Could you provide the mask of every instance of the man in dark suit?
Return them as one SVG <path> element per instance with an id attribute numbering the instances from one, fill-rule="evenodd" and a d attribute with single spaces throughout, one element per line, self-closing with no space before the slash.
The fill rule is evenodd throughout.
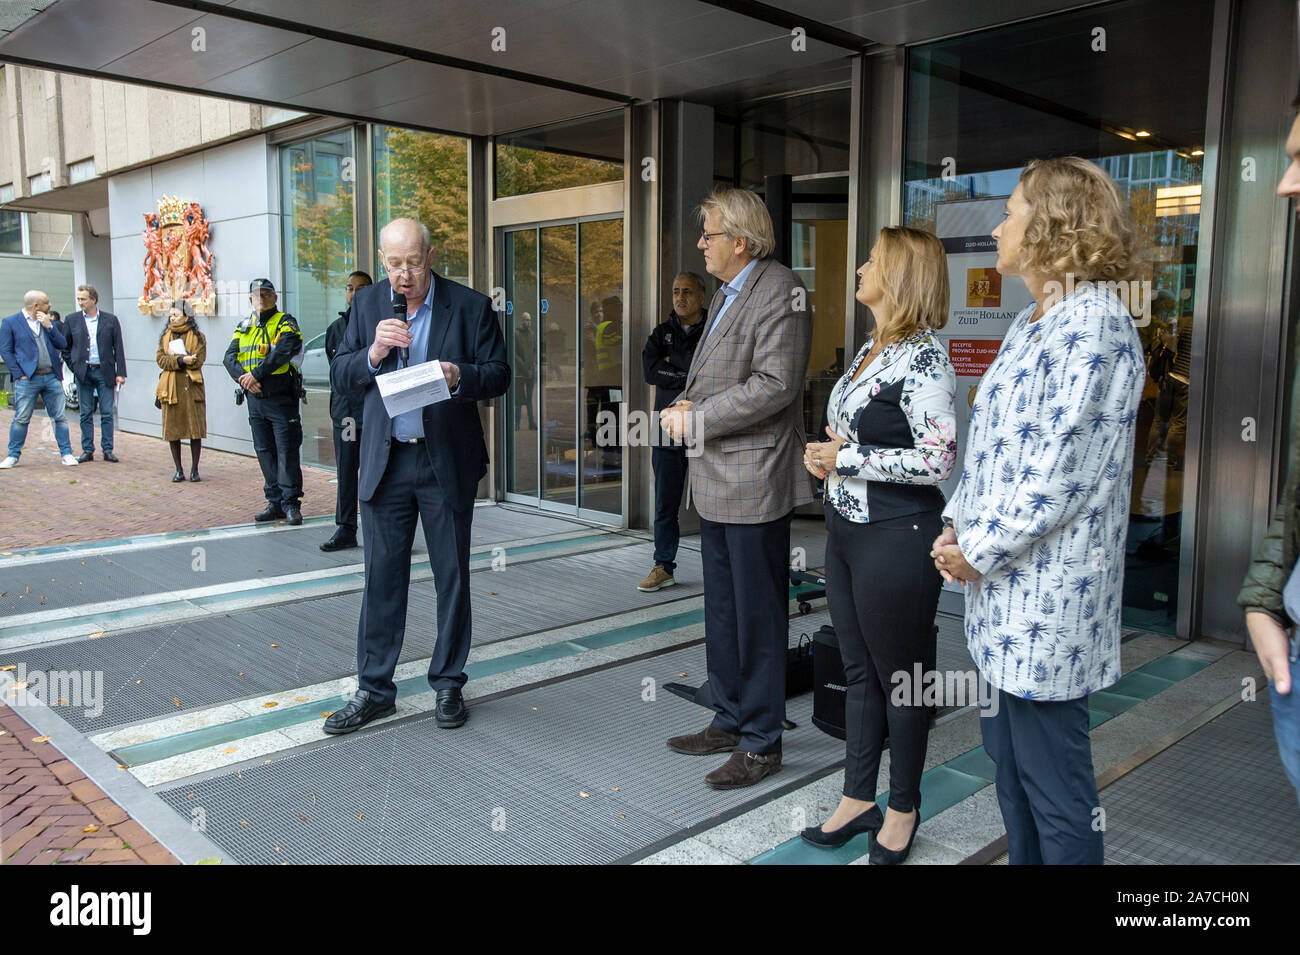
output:
<path id="1" fill-rule="evenodd" d="M 51 319 L 49 298 L 43 291 L 31 290 L 26 293 L 22 310 L 0 321 L 0 355 L 12 376 L 16 407 L 9 433 L 8 454 L 0 463 L 0 470 L 17 466 L 26 439 L 29 422 L 39 396 L 44 403 L 64 465 L 75 466 L 79 462 L 71 453 L 69 430 L 64 415 L 65 398 L 62 387 L 62 361 L 59 353 L 67 346 L 66 338 Z"/>
<path id="2" fill-rule="evenodd" d="M 330 399 L 334 451 L 337 470 L 336 531 L 330 539 L 320 545 L 322 551 L 330 552 L 357 546 L 356 534 L 358 505 L 357 488 L 363 407 L 362 397 L 356 393 L 331 390 Z M 363 271 L 354 271 L 349 275 L 346 287 L 347 307 L 326 330 L 325 352 L 330 364 L 334 360 L 344 339 L 355 292 L 374 283 L 369 274 Z"/>
<path id="3" fill-rule="evenodd" d="M 790 531 L 793 508 L 812 499 L 802 468 L 803 448 L 802 401 L 811 342 L 811 319 L 804 286 L 791 270 L 770 257 L 776 245 L 771 219 L 761 199 L 746 190 L 732 189 L 716 193 L 702 203 L 703 233 L 699 242 L 709 272 L 724 283 L 712 302 L 680 399 L 660 413 L 662 431 L 671 438 L 691 436 L 703 445 L 690 470 L 692 500 L 700 513 L 708 680 L 718 713 L 703 731 L 668 739 L 670 749 L 692 755 L 732 752 L 728 762 L 704 778 L 708 785 L 722 790 L 752 785 L 780 770 L 786 681 L 785 667 L 788 638 Z"/>
<path id="4" fill-rule="evenodd" d="M 471 639 L 469 560 L 473 507 L 478 482 L 487 470 L 488 456 L 476 402 L 504 395 L 510 378 L 503 335 L 489 297 L 433 274 L 429 232 L 421 223 L 403 218 L 391 221 L 380 233 L 380 255 L 389 278 L 356 293 L 343 345 L 331 366 L 331 388 L 361 395 L 364 401 L 359 495 L 364 539 L 365 582 L 358 634 L 358 692 L 348 704 L 325 721 L 325 733 L 350 733 L 368 722 L 395 713 L 396 688 L 392 677 L 405 635 L 411 552 L 417 518 L 423 526 L 437 593 L 437 636 L 427 677 L 436 694 L 436 725 L 449 729 L 463 725 L 467 717 L 461 691 Z M 452 398 L 390 418 L 374 379 L 408 363 L 438 361 Z M 393 316 L 393 297 L 404 297 L 409 324 Z"/>
<path id="5" fill-rule="evenodd" d="M 98 398 L 101 420 L 101 444 L 104 460 L 115 463 L 120 460 L 113 453 L 115 389 L 126 381 L 127 373 L 121 324 L 115 315 L 98 309 L 98 292 L 93 286 L 79 285 L 76 297 L 79 310 L 68 316 L 67 323 L 70 338 L 69 360 L 77 385 L 77 398 L 80 415 L 82 454 L 78 459 L 81 464 L 94 459 L 94 434 L 93 419 L 94 401 Z"/>

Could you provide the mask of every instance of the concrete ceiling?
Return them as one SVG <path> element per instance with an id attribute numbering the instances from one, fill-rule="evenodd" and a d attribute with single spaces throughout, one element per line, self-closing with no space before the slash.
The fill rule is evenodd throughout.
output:
<path id="1" fill-rule="evenodd" d="M 340 116 L 474 135 L 499 134 L 599 112 L 628 103 L 668 97 L 716 103 L 848 81 L 850 56 L 881 43 L 907 43 L 1080 5 L 1059 0 L 1008 0 L 997 4 L 964 0 L 785 0 L 775 3 L 728 0 L 453 0 L 433 5 L 421 0 L 194 0 L 32 0 L 9 5 L 0 27 L 0 60 Z M 800 44 L 791 41 L 796 26 L 805 32 Z"/>

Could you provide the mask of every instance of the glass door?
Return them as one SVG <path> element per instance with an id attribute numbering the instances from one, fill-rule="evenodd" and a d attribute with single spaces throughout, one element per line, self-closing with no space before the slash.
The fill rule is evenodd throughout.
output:
<path id="1" fill-rule="evenodd" d="M 619 440 L 623 383 L 622 304 L 622 218 L 616 217 L 501 228 L 497 237 L 506 301 L 506 337 L 513 378 L 507 397 L 506 499 L 603 520 L 622 518 L 623 455 Z"/>

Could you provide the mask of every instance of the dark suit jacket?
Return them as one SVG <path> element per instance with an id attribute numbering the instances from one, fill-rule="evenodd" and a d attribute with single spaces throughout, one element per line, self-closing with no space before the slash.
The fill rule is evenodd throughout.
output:
<path id="1" fill-rule="evenodd" d="M 0 320 L 0 354 L 14 381 L 34 375 L 39 355 L 39 350 L 27 324 L 26 317 L 21 311 Z M 48 331 L 40 328 L 40 333 L 44 338 L 50 358 L 54 376 L 62 381 L 62 367 L 61 352 L 68 345 L 58 326 L 52 322 L 53 328 Z"/>
<path id="2" fill-rule="evenodd" d="M 116 377 L 127 377 L 126 364 L 121 326 L 117 316 L 100 309 L 98 313 L 97 341 L 101 370 L 108 381 Z M 69 363 L 76 378 L 84 382 L 90 355 L 88 328 L 84 314 L 80 309 L 66 317 L 70 338 L 70 354 Z"/>
<path id="3" fill-rule="evenodd" d="M 456 396 L 423 408 L 425 445 L 435 476 L 454 511 L 473 507 L 478 482 L 486 472 L 489 459 L 476 402 L 499 397 L 506 392 L 511 378 L 503 336 L 489 297 L 442 277 L 436 277 L 426 359 L 457 363 L 461 376 Z M 391 317 L 391 283 L 386 279 L 356 292 L 343 344 L 331 365 L 331 389 L 361 395 L 364 401 L 359 490 L 359 500 L 370 501 L 385 472 L 392 440 L 392 423 L 369 368 L 368 354 L 379 320 Z M 399 351 L 394 348 L 379 366 L 380 374 L 396 370 Z"/>
<path id="4" fill-rule="evenodd" d="M 363 414 L 363 397 L 355 393 L 331 389 L 329 406 L 330 416 L 335 426 L 343 427 L 343 418 L 352 418 L 357 428 L 361 426 Z M 325 335 L 325 354 L 331 366 L 339 351 L 345 338 L 347 326 L 351 312 L 350 308 L 339 314 L 338 318 L 327 327 Z"/>

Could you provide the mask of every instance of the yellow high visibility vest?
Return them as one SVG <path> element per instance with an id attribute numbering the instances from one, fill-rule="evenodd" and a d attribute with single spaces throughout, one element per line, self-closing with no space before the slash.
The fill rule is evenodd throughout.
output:
<path id="1" fill-rule="evenodd" d="M 233 336 L 238 343 L 237 361 L 245 372 L 251 373 L 265 358 L 276 343 L 281 332 L 281 323 L 284 316 L 284 312 L 277 312 L 262 326 L 253 316 L 238 325 Z M 287 374 L 291 370 L 292 362 L 287 362 L 275 370 L 270 374 Z M 297 331 L 291 324 L 290 329 Z"/>

